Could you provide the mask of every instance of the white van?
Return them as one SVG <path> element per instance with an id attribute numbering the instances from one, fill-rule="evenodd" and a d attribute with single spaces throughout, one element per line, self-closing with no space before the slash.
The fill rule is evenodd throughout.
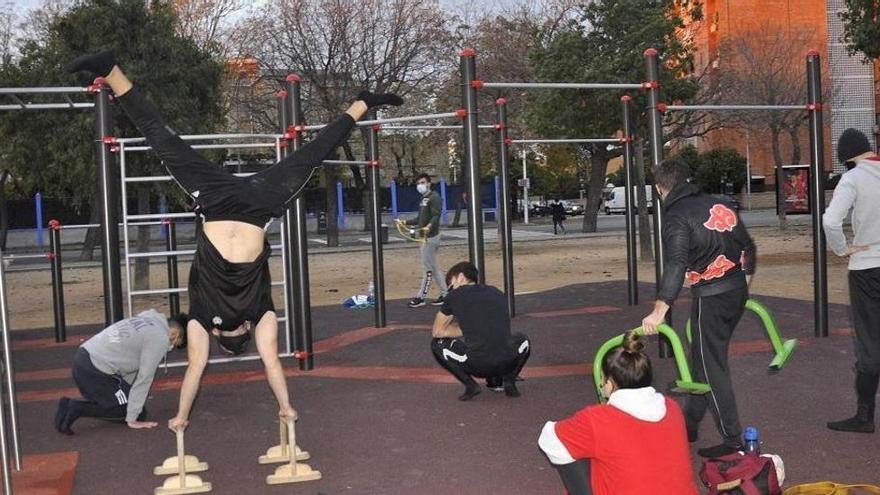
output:
<path id="1" fill-rule="evenodd" d="M 625 187 L 615 187 L 607 194 L 607 198 L 604 203 L 604 210 L 607 215 L 616 213 L 625 214 L 626 207 L 625 198 Z M 653 186 L 647 184 L 645 187 L 648 211 L 651 212 L 653 209 Z M 633 204 L 634 212 L 637 208 L 636 190 L 634 186 L 633 191 Z"/>

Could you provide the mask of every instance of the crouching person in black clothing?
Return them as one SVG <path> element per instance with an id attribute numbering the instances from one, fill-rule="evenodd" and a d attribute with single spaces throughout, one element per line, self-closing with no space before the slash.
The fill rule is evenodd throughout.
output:
<path id="1" fill-rule="evenodd" d="M 489 385 L 500 382 L 506 395 L 510 397 L 518 397 L 519 393 L 515 384 L 517 377 L 530 355 L 530 343 L 527 337 L 520 333 L 511 334 L 508 306 L 504 294 L 495 287 L 476 283 L 478 276 L 478 269 L 470 262 L 459 262 L 446 273 L 446 280 L 449 292 L 433 323 L 431 348 L 436 361 L 467 387 L 458 400 L 467 401 L 479 394 L 481 390 L 474 377 L 486 378 Z"/>

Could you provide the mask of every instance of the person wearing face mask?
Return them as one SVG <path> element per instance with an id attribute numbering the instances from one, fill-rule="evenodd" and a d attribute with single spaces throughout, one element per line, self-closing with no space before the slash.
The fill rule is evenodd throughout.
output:
<path id="1" fill-rule="evenodd" d="M 421 307 L 426 305 L 426 299 L 432 280 L 436 280 L 440 294 L 438 298 L 429 303 L 435 306 L 443 306 L 447 292 L 447 286 L 442 276 L 437 257 L 440 245 L 440 219 L 442 211 L 442 202 L 439 194 L 431 189 L 431 177 L 426 174 L 420 174 L 416 180 L 417 190 L 421 196 L 417 217 L 406 221 L 406 225 L 418 228 L 421 236 L 426 238 L 420 249 L 423 272 L 422 279 L 416 296 L 408 303 L 408 307 L 413 308 Z"/>
<path id="2" fill-rule="evenodd" d="M 73 434 L 71 427 L 79 417 L 89 417 L 111 421 L 124 422 L 132 429 L 151 428 L 158 426 L 156 422 L 144 421 L 145 411 L 144 406 L 158 366 L 172 348 L 185 348 L 187 343 L 185 330 L 189 317 L 185 314 L 180 314 L 168 319 L 153 308 L 130 318 L 120 320 L 84 342 L 75 352 L 72 377 L 85 400 L 64 397 L 60 399 L 55 418 L 55 429 L 62 433 Z"/>
<path id="3" fill-rule="evenodd" d="M 642 320 L 646 334 L 655 334 L 679 294 L 684 282 L 690 286 L 692 303 L 690 318 L 694 331 L 691 346 L 691 368 L 694 381 L 709 383 L 710 392 L 703 395 L 688 395 L 685 406 L 685 417 L 689 442 L 695 442 L 698 437 L 699 424 L 709 409 L 714 418 L 723 442 L 716 446 L 698 449 L 698 455 L 715 459 L 742 449 L 742 434 L 728 361 L 728 349 L 732 334 L 744 311 L 748 293 L 748 286 L 756 265 L 756 249 L 753 241 L 733 206 L 726 200 L 702 193 L 699 188 L 687 182 L 691 174 L 689 164 L 674 157 L 654 167 L 654 180 L 664 208 L 663 241 L 665 248 L 663 255 L 664 269 L 653 311 Z"/>
<path id="4" fill-rule="evenodd" d="M 458 400 L 469 401 L 482 391 L 473 377 L 487 378 L 487 383 L 500 383 L 507 397 L 520 397 L 515 382 L 530 355 L 530 340 L 522 333 L 511 334 L 509 312 L 506 298 L 502 292 L 495 287 L 477 283 L 479 270 L 470 262 L 459 262 L 446 273 L 446 281 L 450 290 L 433 323 L 431 348 L 436 361 L 464 385 L 465 390 Z"/>

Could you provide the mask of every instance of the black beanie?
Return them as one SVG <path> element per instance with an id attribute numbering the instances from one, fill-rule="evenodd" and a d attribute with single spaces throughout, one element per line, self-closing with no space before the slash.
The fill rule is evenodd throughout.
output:
<path id="1" fill-rule="evenodd" d="M 867 152 L 871 151 L 870 143 L 865 135 L 859 130 L 852 128 L 848 128 L 840 135 L 837 146 L 837 158 L 842 163 L 850 161 L 857 156 Z"/>

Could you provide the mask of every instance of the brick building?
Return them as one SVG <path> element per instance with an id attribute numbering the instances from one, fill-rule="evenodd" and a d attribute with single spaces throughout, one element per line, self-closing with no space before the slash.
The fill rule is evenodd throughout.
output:
<path id="1" fill-rule="evenodd" d="M 806 100 L 805 77 L 805 55 L 808 50 L 817 50 L 822 58 L 825 105 L 825 168 L 830 171 L 838 166 L 833 158 L 837 136 L 845 127 L 858 127 L 872 137 L 876 127 L 875 101 L 878 97 L 874 64 L 863 64 L 858 57 L 850 58 L 839 41 L 842 29 L 837 13 L 843 6 L 843 0 L 702 0 L 701 17 L 687 20 L 679 36 L 695 47 L 690 66 L 693 77 L 701 77 L 704 85 L 713 89 L 723 103 L 782 104 L 798 104 Z M 732 125 L 690 140 L 700 151 L 730 145 L 749 158 L 754 183 L 764 180 L 768 186 L 775 183 L 773 141 L 777 143 L 777 154 L 784 165 L 809 163 L 809 138 L 806 124 L 797 126 L 796 114 L 792 114 L 775 140 L 764 120 L 752 119 L 748 124 Z M 735 80 L 737 75 L 741 81 L 748 80 L 750 84 L 726 84 L 721 81 Z M 775 116 L 767 114 L 768 121 Z"/>

